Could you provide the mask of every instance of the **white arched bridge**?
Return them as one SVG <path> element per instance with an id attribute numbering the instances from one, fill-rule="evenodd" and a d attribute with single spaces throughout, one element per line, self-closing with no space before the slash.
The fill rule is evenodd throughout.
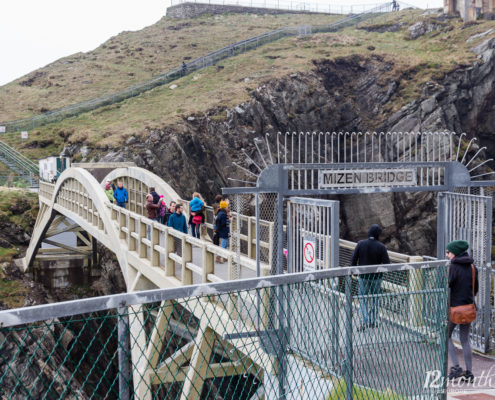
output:
<path id="1" fill-rule="evenodd" d="M 97 241 L 115 254 L 121 269 L 128 292 L 159 288 L 170 288 L 197 283 L 221 282 L 239 277 L 256 277 L 256 261 L 251 257 L 251 247 L 246 255 L 214 245 L 209 239 L 198 239 L 146 218 L 145 199 L 150 187 L 155 187 L 157 192 L 162 193 L 167 204 L 172 200 L 179 201 L 179 196 L 169 185 L 156 175 L 144 169 L 136 167 L 116 168 L 102 180 L 122 180 L 129 194 L 128 209 L 110 203 L 100 184 L 89 171 L 83 168 L 73 167 L 63 172 L 55 184 L 40 182 L 40 210 L 31 241 L 24 260 L 24 271 L 29 269 L 37 256 L 49 253 L 78 254 L 89 255 L 95 248 Z M 169 373 L 170 366 L 158 366 L 152 356 L 159 346 L 161 333 L 167 329 L 167 316 L 163 314 L 156 318 L 155 325 L 151 338 L 147 338 L 143 328 L 143 318 L 130 323 L 130 337 L 137 343 L 132 343 L 133 374 L 139 377 L 135 392 L 141 400 L 151 395 L 148 389 L 154 379 L 162 379 L 165 372 Z M 208 318 L 209 325 L 222 326 L 214 330 L 207 329 L 195 340 L 195 346 L 188 345 L 182 356 L 190 360 L 189 366 L 177 378 L 188 382 L 183 389 L 183 398 L 188 398 L 192 390 L 197 391 L 206 377 L 201 375 L 204 371 L 198 366 L 201 361 L 197 356 L 196 365 L 191 358 L 209 343 L 213 334 L 221 338 L 229 334 L 233 327 L 232 310 L 236 305 L 232 302 L 223 313 L 212 302 L 210 314 L 220 318 L 220 322 Z M 261 351 L 253 351 L 251 341 L 240 338 L 224 344 L 233 348 L 240 347 L 239 357 L 247 357 L 251 354 L 261 354 Z M 84 245 L 75 247 L 56 242 L 52 238 L 63 232 L 74 232 Z M 231 375 L 239 373 L 231 362 L 214 366 L 215 376 L 222 374 Z M 249 359 L 256 370 L 268 363 L 260 359 Z M 199 308 L 196 317 L 205 321 L 204 308 Z M 262 263 L 262 275 L 269 275 L 269 266 Z M 251 228 L 248 236 L 243 237 L 252 244 L 254 240 Z M 254 222 L 253 217 L 241 217 L 252 226 Z M 41 248 L 42 241 L 56 248 Z M 220 263 L 215 261 L 217 255 L 227 261 Z M 232 226 L 235 226 L 238 216 L 234 213 Z M 142 348 L 147 348 L 147 357 L 142 356 Z M 211 223 L 211 213 L 209 209 L 207 214 Z M 246 327 L 247 331 L 254 329 L 251 325 Z M 196 308 L 191 305 L 190 309 L 194 313 Z"/>

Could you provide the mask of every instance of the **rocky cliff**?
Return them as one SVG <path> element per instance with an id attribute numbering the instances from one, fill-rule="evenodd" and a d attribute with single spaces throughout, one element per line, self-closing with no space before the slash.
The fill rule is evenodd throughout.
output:
<path id="1" fill-rule="evenodd" d="M 244 178 L 242 172 L 232 165 L 232 161 L 245 162 L 241 149 L 256 157 L 253 139 L 267 132 L 288 131 L 420 131 L 449 130 L 468 133 L 470 137 L 476 136 L 493 152 L 495 143 L 490 133 L 495 124 L 493 109 L 495 105 L 495 39 L 490 39 L 473 49 L 479 59 L 471 65 L 457 65 L 451 72 L 438 74 L 419 88 L 421 95 L 404 104 L 404 90 L 410 86 L 413 76 L 422 72 L 418 68 L 398 73 L 391 58 L 378 55 L 363 56 L 357 55 L 331 60 L 314 61 L 314 68 L 310 71 L 268 81 L 250 93 L 250 100 L 229 109 L 212 109 L 202 114 L 188 116 L 179 125 L 151 131 L 144 142 L 131 136 L 123 149 L 103 156 L 107 160 L 132 160 L 160 175 L 186 197 L 190 197 L 192 191 L 200 190 L 210 201 L 221 187 L 229 185 L 228 177 Z M 366 227 L 373 222 L 382 223 L 386 238 L 397 250 L 434 255 L 435 220 L 435 194 L 384 194 L 343 198 L 342 218 L 345 223 L 344 236 L 356 240 L 364 234 Z"/>

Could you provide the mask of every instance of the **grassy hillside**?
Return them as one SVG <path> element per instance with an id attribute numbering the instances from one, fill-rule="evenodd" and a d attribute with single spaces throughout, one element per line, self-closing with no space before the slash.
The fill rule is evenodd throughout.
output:
<path id="1" fill-rule="evenodd" d="M 169 85 L 157 88 L 132 99 L 69 119 L 42 127 L 30 133 L 30 140 L 19 144 L 18 134 L 4 135 L 3 139 L 34 158 L 54 153 L 61 150 L 64 142 L 92 144 L 102 149 L 118 147 L 131 135 L 146 135 L 150 129 L 172 125 L 193 114 L 216 108 L 220 110 L 214 118 L 221 119 L 225 117 L 221 110 L 249 99 L 249 92 L 267 80 L 311 69 L 315 60 L 340 58 L 354 54 L 365 55 L 378 54 L 395 66 L 387 73 L 409 83 L 400 85 L 399 93 L 388 106 L 387 113 L 395 111 L 414 98 L 422 96 L 422 84 L 443 77 L 445 73 L 477 60 L 470 49 L 494 34 L 466 43 L 467 38 L 495 27 L 495 21 L 481 21 L 475 24 L 465 25 L 458 19 L 435 20 L 419 11 L 406 10 L 399 13 L 390 14 L 372 22 L 363 23 L 358 29 L 349 28 L 341 32 L 283 39 L 250 52 L 222 62 L 220 67 L 211 67 L 185 77 L 175 82 L 177 86 L 173 91 Z M 205 17 L 188 21 L 173 21 L 174 25 L 191 24 L 178 31 L 171 31 L 163 26 L 160 31 L 183 37 L 183 42 L 177 43 L 177 52 L 172 52 L 162 59 L 172 60 L 169 65 L 177 65 L 181 55 L 192 54 L 191 43 L 198 43 L 203 37 L 199 34 L 207 27 L 213 27 L 221 32 L 228 27 L 235 37 L 232 41 L 263 31 L 283 23 L 302 23 L 303 19 L 314 24 L 323 22 L 324 16 L 275 16 L 257 17 L 249 15 L 231 15 L 216 17 Z M 409 38 L 408 27 L 422 19 L 433 23 L 435 29 L 415 40 Z M 151 33 L 162 24 L 172 27 L 172 22 L 165 18 L 156 25 L 138 33 L 126 33 L 118 36 L 121 48 L 131 48 L 130 44 L 124 41 L 124 37 L 135 35 L 143 36 L 148 29 Z M 120 88 L 122 77 L 110 78 L 112 91 Z M 144 78 L 147 64 L 139 65 L 138 58 L 135 67 Z M 206 52 L 206 39 L 203 47 L 199 53 Z M 186 39 L 186 31 L 193 35 Z M 221 45 L 220 41 L 215 41 L 215 46 Z M 75 98 L 69 91 L 68 98 Z M 129 66 L 135 59 L 131 56 Z"/>
<path id="2" fill-rule="evenodd" d="M 265 16 L 232 14 L 223 16 L 205 17 L 187 20 L 180 20 L 164 17 L 155 24 L 142 30 L 134 32 L 124 32 L 108 40 L 95 50 L 85 53 L 79 53 L 61 59 L 0 88 L 0 121 L 7 121 L 27 117 L 85 100 L 114 92 L 145 80 L 180 65 L 183 59 L 193 59 L 216 49 L 278 27 L 311 24 L 328 24 L 342 17 L 335 16 L 315 15 L 295 15 Z"/>

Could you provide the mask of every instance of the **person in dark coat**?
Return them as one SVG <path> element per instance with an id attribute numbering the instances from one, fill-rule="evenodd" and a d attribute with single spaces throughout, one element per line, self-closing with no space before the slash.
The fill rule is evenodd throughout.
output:
<path id="1" fill-rule="evenodd" d="M 361 325 L 358 330 L 363 330 L 367 328 L 374 328 L 376 325 L 376 318 L 378 314 L 378 298 L 375 296 L 380 293 L 383 273 L 375 273 L 373 274 L 363 274 L 359 276 L 358 287 L 358 292 L 359 296 L 363 296 L 360 301 Z M 378 240 L 382 230 L 378 224 L 372 224 L 368 233 L 368 239 L 359 241 L 354 250 L 351 261 L 351 266 L 364 265 L 390 264 L 390 260 L 385 245 Z M 370 301 L 371 305 L 371 311 L 369 308 L 368 297 L 371 297 Z"/>
<path id="2" fill-rule="evenodd" d="M 227 249 L 228 247 L 228 242 L 230 234 L 230 221 L 227 214 L 228 203 L 226 201 L 222 200 L 219 205 L 219 209 L 215 221 L 215 231 L 218 235 L 220 243 L 220 247 Z M 217 255 L 216 261 L 222 263 L 227 261 Z"/>
<path id="3" fill-rule="evenodd" d="M 155 204 L 154 201 L 152 194 L 151 193 L 147 195 L 146 199 L 146 203 L 147 217 L 152 220 L 154 221 L 158 221 L 159 219 L 159 215 L 158 215 L 160 207 L 161 207 L 161 202 Z"/>
<path id="4" fill-rule="evenodd" d="M 474 294 L 476 295 L 479 289 L 477 268 L 474 265 L 474 259 L 466 252 L 469 248 L 469 243 L 463 240 L 456 240 L 447 244 L 446 249 L 446 257 L 451 260 L 449 268 L 449 275 L 448 282 L 450 290 L 450 306 L 454 307 L 463 305 L 474 304 L 475 300 L 473 296 L 473 265 L 474 269 Z M 460 338 L 466 367 L 465 371 L 460 367 L 458 357 L 452 339 L 452 333 L 457 325 L 449 320 L 448 325 L 448 350 L 451 361 L 454 365 L 451 368 L 448 379 L 450 380 L 462 378 L 470 382 L 474 382 L 474 376 L 472 373 L 472 355 L 470 343 L 469 334 L 471 324 L 463 324 L 459 325 Z"/>
<path id="5" fill-rule="evenodd" d="M 152 196 L 153 200 L 153 204 L 158 204 L 160 200 L 160 196 L 156 191 L 154 187 L 150 187 L 150 193 Z"/>

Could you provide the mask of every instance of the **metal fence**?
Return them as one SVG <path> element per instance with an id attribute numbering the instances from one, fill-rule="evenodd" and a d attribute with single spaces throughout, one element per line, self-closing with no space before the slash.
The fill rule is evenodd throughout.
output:
<path id="1" fill-rule="evenodd" d="M 30 186 L 37 186 L 38 184 L 39 168 L 35 163 L 13 148 L 0 140 L 0 162 L 6 165 L 10 169 L 20 176 L 22 180 L 28 182 Z M 7 181 L 0 178 L 0 185 L 4 185 Z"/>
<path id="2" fill-rule="evenodd" d="M 263 396 L 267 399 L 339 399 L 348 398 L 402 399 L 408 397 L 436 399 L 445 389 L 429 383 L 430 376 L 445 376 L 446 361 L 447 269 L 444 261 L 438 262 L 345 268 L 201 285 L 101 297 L 0 312 L 0 395 L 5 399 L 60 399 L 64 398 L 153 399 L 255 399 Z M 380 285 L 364 294 L 357 289 L 363 273 L 380 280 L 396 281 L 397 289 L 394 293 L 380 289 Z M 363 326 L 361 320 L 364 313 L 375 313 L 375 325 Z M 405 273 L 408 283 L 402 282 Z"/>
<path id="3" fill-rule="evenodd" d="M 94 110 L 101 107 L 119 102 L 139 95 L 154 88 L 171 82 L 195 71 L 214 65 L 220 61 L 257 48 L 265 44 L 270 43 L 285 37 L 322 32 L 333 32 L 369 19 L 380 16 L 384 13 L 392 11 L 392 2 L 367 10 L 359 14 L 355 14 L 331 24 L 325 25 L 311 25 L 299 27 L 283 27 L 221 48 L 189 62 L 184 66 L 174 68 L 147 81 L 126 88 L 121 91 L 50 111 L 43 114 L 24 119 L 1 123 L 6 128 L 6 132 L 13 132 L 26 129 L 32 129 L 36 127 Z"/>
<path id="4" fill-rule="evenodd" d="M 235 6 L 273 9 L 300 12 L 339 14 L 345 14 L 362 13 L 372 9 L 382 4 L 382 3 L 348 5 L 328 4 L 329 5 L 315 2 L 311 2 L 284 0 L 255 1 L 251 0 L 171 0 L 171 6 L 182 4 L 193 3 L 218 5 Z"/>

